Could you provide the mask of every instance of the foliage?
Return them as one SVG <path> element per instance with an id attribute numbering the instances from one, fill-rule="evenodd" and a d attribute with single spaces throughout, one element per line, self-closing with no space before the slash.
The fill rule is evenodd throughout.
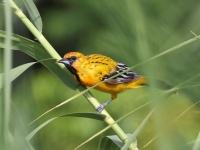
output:
<path id="1" fill-rule="evenodd" d="M 97 149 L 115 147 L 116 132 L 112 130 L 112 124 L 107 125 L 102 121 L 87 118 L 105 117 L 93 114 L 94 110 L 81 95 L 93 100 L 92 95 L 83 89 L 77 94 L 76 89 L 82 89 L 73 80 L 71 74 L 61 68 L 55 61 L 61 57 L 56 53 L 63 54 L 69 51 L 80 51 L 85 54 L 98 53 L 107 55 L 120 62 L 125 63 L 141 74 L 150 77 L 163 80 L 175 86 L 170 90 L 160 90 L 146 87 L 125 92 L 119 95 L 117 100 L 111 103 L 107 108 L 113 118 L 117 118 L 116 123 L 122 128 L 125 133 L 131 133 L 132 140 L 139 149 L 160 149 L 164 150 L 175 149 L 191 149 L 196 150 L 199 146 L 199 101 L 200 71 L 199 34 L 200 30 L 198 20 L 200 14 L 199 1 L 191 0 L 190 3 L 179 0 L 160 1 L 156 0 L 149 1 L 127 0 L 122 1 L 118 0 L 76 1 L 69 0 L 57 1 L 37 1 L 36 6 L 29 0 L 25 1 L 23 11 L 30 15 L 32 21 L 37 20 L 34 32 L 22 18 L 18 18 L 14 8 L 10 15 L 15 13 L 13 20 L 14 32 L 21 35 L 9 34 L 7 25 L 13 23 L 4 21 L 1 16 L 0 28 L 6 32 L 0 31 L 0 52 L 1 64 L 0 68 L 4 74 L 0 75 L 1 83 L 0 100 L 1 120 L 0 131 L 2 139 L 0 145 L 8 149 L 76 149 Z M 97 99 L 103 102 L 109 99 L 109 95 L 90 89 Z M 33 135 L 29 141 L 24 140 L 28 134 L 44 126 L 47 125 Z M 78 111 L 79 118 L 73 117 L 62 117 L 52 122 L 51 121 L 64 114 L 71 114 L 76 116 Z M 24 28 L 28 28 L 35 37 L 29 36 L 29 39 L 25 37 Z M 38 120 L 29 125 L 33 120 L 52 108 L 52 112 L 45 115 Z M 14 48 L 13 54 L 5 59 L 6 50 Z M 8 7 L 7 3 L 1 5 L 0 10 L 6 16 L 5 6 Z M 7 85 L 12 87 L 8 98 L 6 102 Z M 13 62 L 14 68 L 9 73 L 9 63 Z M 37 29 L 41 31 L 45 38 L 39 36 L 41 32 L 37 33 Z M 155 84 L 151 79 L 149 84 Z M 17 4 L 21 9 L 22 4 Z M 26 24 L 25 27 L 19 20 Z M 5 23 L 5 29 L 1 25 Z M 20 52 L 27 54 L 23 56 Z M 45 65 L 40 67 L 39 63 Z M 103 138 L 99 140 L 100 134 Z M 9 44 L 9 37 L 12 43 Z M 24 71 L 30 67 L 29 71 Z M 7 75 L 11 77 L 6 79 Z M 153 109 L 154 113 L 150 115 Z M 56 51 L 51 45 L 55 47 Z"/>

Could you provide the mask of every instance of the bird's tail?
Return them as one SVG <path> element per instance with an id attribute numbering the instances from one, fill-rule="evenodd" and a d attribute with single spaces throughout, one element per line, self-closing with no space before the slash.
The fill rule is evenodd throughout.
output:
<path id="1" fill-rule="evenodd" d="M 169 90 L 173 88 L 174 86 L 164 81 L 157 79 L 146 77 L 145 78 L 146 84 L 145 85 L 152 87 L 153 87 L 164 90 Z M 153 86 L 149 83 L 154 83 L 154 85 Z"/>

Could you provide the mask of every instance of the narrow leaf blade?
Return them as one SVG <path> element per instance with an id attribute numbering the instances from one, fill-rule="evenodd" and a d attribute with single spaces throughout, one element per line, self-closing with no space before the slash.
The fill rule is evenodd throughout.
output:
<path id="1" fill-rule="evenodd" d="M 118 149 L 122 148 L 124 144 L 121 140 L 117 135 L 112 135 L 104 137 L 103 136 L 101 143 L 100 141 L 99 149 L 103 150 L 112 149 Z M 136 148 L 137 145 L 137 141 L 135 137 L 134 144 Z M 125 134 L 129 137 L 133 136 L 132 135 L 132 134 L 127 133 L 129 134 Z"/>
<path id="2" fill-rule="evenodd" d="M 23 0 L 23 2 L 25 6 L 25 7 L 27 10 L 31 20 L 36 27 L 41 33 L 42 31 L 43 25 L 41 17 L 39 12 L 36 6 L 32 0 Z"/>
<path id="3" fill-rule="evenodd" d="M 36 63 L 37 62 L 30 62 L 32 63 L 27 63 L 12 69 L 11 70 L 11 81 L 9 82 L 11 82 L 17 78 L 19 76 L 27 69 Z M 0 76 L 0 81 L 2 81 L 3 81 L 3 75 L 5 74 L 1 73 Z M 1 82 L 0 83 L 0 90 L 3 86 L 3 83 Z"/>
<path id="4" fill-rule="evenodd" d="M 200 131 L 196 140 L 192 150 L 199 150 L 200 148 Z"/>
<path id="5" fill-rule="evenodd" d="M 46 121 L 32 131 L 26 138 L 27 141 L 30 141 L 33 136 L 40 130 L 45 126 L 50 123 L 56 119 L 60 118 L 61 117 L 78 117 L 87 118 L 94 119 L 102 121 L 104 120 L 106 116 L 101 114 L 93 113 L 68 113 L 70 114 L 66 114 L 56 117 L 52 118 Z"/>
<path id="6" fill-rule="evenodd" d="M 66 69 L 62 69 L 56 62 L 56 60 L 52 58 L 48 52 L 39 44 L 33 41 L 18 35 L 14 34 L 13 33 L 12 39 L 12 43 L 13 49 L 22 51 L 38 61 L 42 60 L 49 59 L 48 61 L 41 61 L 41 63 L 57 76 L 58 76 L 58 78 L 62 80 L 68 87 L 72 89 L 76 89 L 77 87 L 75 82 L 74 81 L 73 77 Z M 0 48 L 4 48 L 5 46 L 4 41 L 6 37 L 5 36 L 5 32 L 0 30 Z"/>

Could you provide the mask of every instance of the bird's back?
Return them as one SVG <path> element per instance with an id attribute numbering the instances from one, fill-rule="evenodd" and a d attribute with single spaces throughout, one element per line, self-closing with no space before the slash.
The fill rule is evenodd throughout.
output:
<path id="1" fill-rule="evenodd" d="M 78 59 L 72 66 L 76 69 L 82 84 L 86 85 L 87 86 L 92 86 L 100 82 L 104 79 L 104 77 L 111 73 L 115 71 L 117 66 L 117 62 L 116 62 L 112 59 L 106 56 L 98 54 L 94 54 L 86 56 L 85 56 Z"/>

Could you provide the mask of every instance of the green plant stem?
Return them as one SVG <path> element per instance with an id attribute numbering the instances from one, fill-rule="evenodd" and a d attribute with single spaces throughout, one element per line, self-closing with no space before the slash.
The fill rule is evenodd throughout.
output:
<path id="1" fill-rule="evenodd" d="M 3 109 L 2 116 L 2 129 L 1 129 L 3 132 L 2 143 L 1 148 L 8 149 L 9 145 L 8 141 L 9 129 L 10 112 L 11 98 L 11 81 L 10 83 L 11 77 L 11 72 L 10 74 L 12 63 L 12 52 L 11 48 L 12 42 L 11 38 L 12 36 L 12 17 L 11 8 L 8 1 L 5 1 L 4 9 L 5 11 L 5 22 L 6 34 L 5 43 L 4 56 L 3 65 L 4 71 L 3 82 L 4 86 L 3 95 L 3 106 L 2 111 Z"/>
<path id="2" fill-rule="evenodd" d="M 39 32 L 36 28 L 24 14 L 12 0 L 10 0 L 11 6 L 16 9 L 15 13 L 22 21 L 32 33 L 44 47 L 53 58 L 60 59 L 60 57 L 59 55 L 46 39 L 44 37 L 41 32 Z M 120 127 L 116 124 L 114 119 L 110 116 L 106 110 L 103 110 L 102 113 L 103 114 L 107 116 L 105 120 L 106 123 L 112 126 L 112 128 L 122 141 L 123 141 L 125 144 L 128 139 L 127 135 L 126 135 Z M 101 104 L 94 98 L 90 92 L 86 92 L 84 95 L 88 100 L 94 107 L 95 108 Z M 132 143 L 129 148 L 131 150 L 136 150 L 136 149 Z M 79 87 L 80 92 L 81 91 L 87 89 L 84 87 Z"/>

